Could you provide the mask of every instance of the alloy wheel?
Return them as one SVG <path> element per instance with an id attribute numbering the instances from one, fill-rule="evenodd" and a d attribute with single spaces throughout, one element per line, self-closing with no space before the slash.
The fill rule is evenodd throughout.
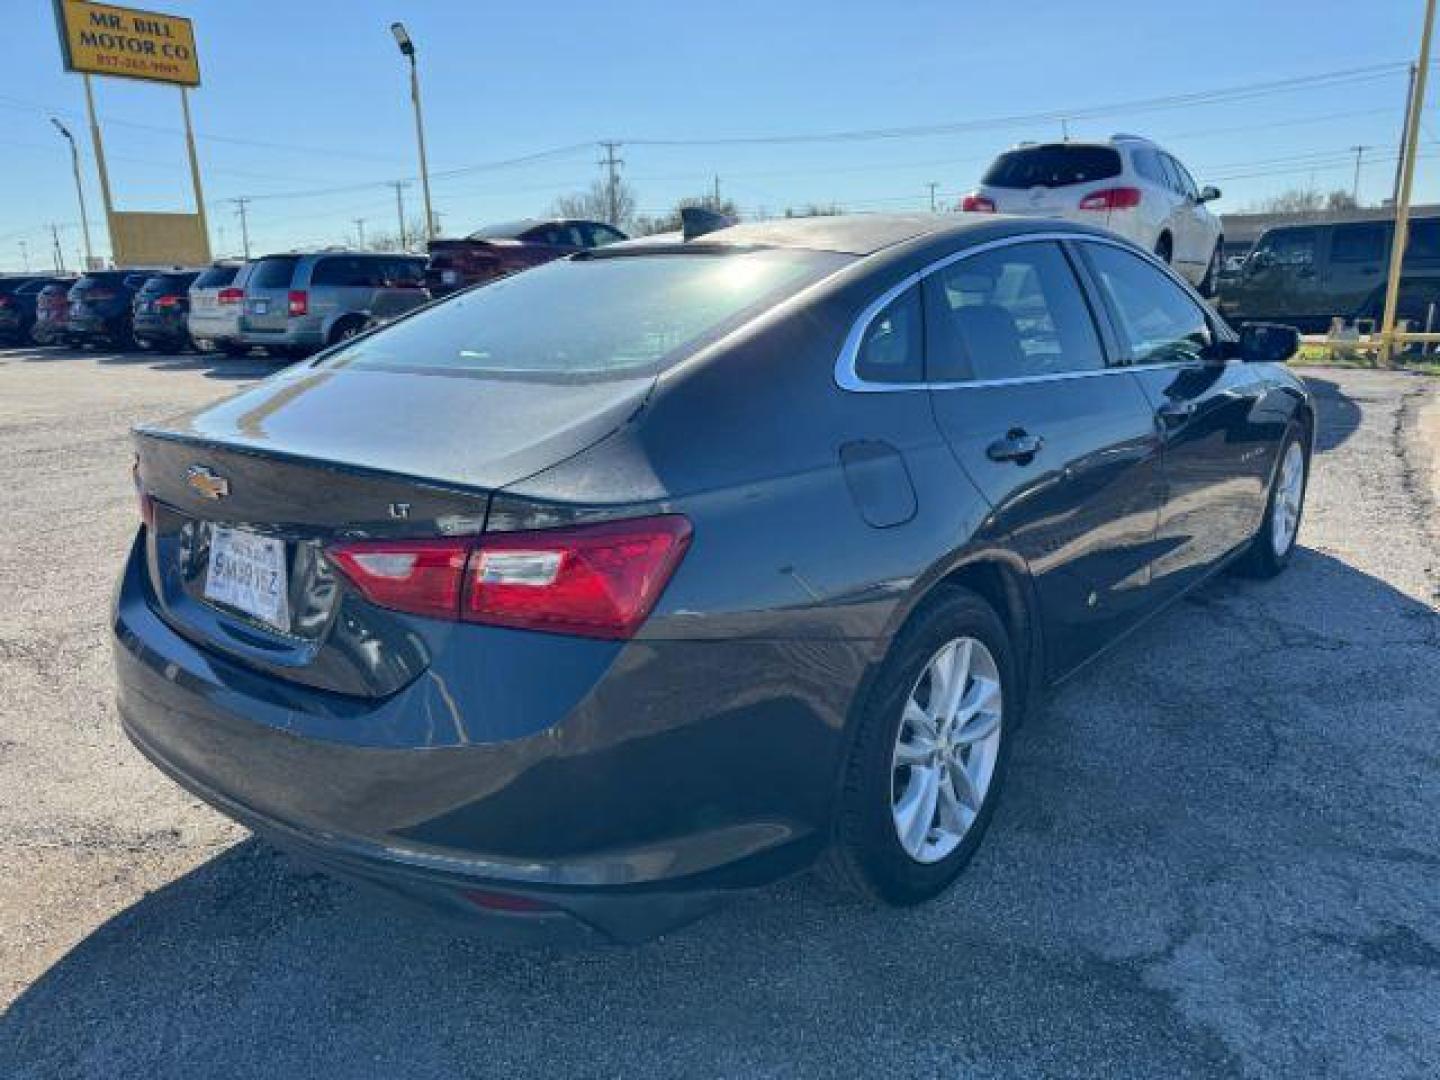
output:
<path id="1" fill-rule="evenodd" d="M 1271 521 L 1271 541 L 1275 556 L 1284 556 L 1294 542 L 1298 526 L 1304 494 L 1305 464 L 1303 452 L 1298 441 L 1291 441 L 1285 452 L 1276 486 Z"/>
<path id="2" fill-rule="evenodd" d="M 1003 704 L 998 665 L 990 650 L 975 637 L 957 637 L 940 648 L 922 671 L 906 701 L 892 757 L 891 792 L 893 824 L 902 847 L 914 861 L 928 865 L 943 860 L 958 847 L 980 813 L 995 771 L 1002 735 Z"/>

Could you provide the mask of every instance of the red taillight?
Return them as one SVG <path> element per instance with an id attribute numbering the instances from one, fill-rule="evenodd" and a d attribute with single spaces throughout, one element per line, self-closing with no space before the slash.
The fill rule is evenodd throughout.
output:
<path id="1" fill-rule="evenodd" d="M 218 303 L 222 305 L 230 305 L 242 303 L 244 296 L 244 290 L 239 288 L 230 287 L 219 290 L 217 297 Z"/>
<path id="2" fill-rule="evenodd" d="M 691 529 L 688 520 L 678 514 L 565 529 L 494 535 L 483 539 L 470 558 L 461 617 L 470 621 L 603 638 L 629 638 L 648 615 L 689 544 Z"/>
<path id="3" fill-rule="evenodd" d="M 963 196 L 960 207 L 963 212 L 996 213 L 997 207 L 993 200 L 986 196 L 976 193 L 970 193 Z"/>
<path id="4" fill-rule="evenodd" d="M 293 316 L 303 316 L 308 314 L 308 293 L 303 290 L 289 290 L 288 295 L 288 315 Z"/>
<path id="5" fill-rule="evenodd" d="M 154 301 L 154 305 L 159 308 L 166 308 L 179 307 L 185 302 L 185 298 L 173 295 L 164 295 L 159 297 Z"/>
<path id="6" fill-rule="evenodd" d="M 1133 187 L 1116 187 L 1095 192 L 1082 199 L 1079 204 L 1080 209 L 1085 210 L 1106 211 L 1136 208 L 1141 203 L 1141 190 Z"/>
<path id="7" fill-rule="evenodd" d="M 154 503 L 152 497 L 144 490 L 140 474 L 139 462 L 137 458 L 132 464 L 132 481 L 136 494 L 139 514 L 142 524 L 148 529 L 154 526 Z"/>
<path id="8" fill-rule="evenodd" d="M 11 306 L 12 302 L 11 298 L 7 296 L 0 296 L 0 308 L 5 308 Z"/>
<path id="9" fill-rule="evenodd" d="M 508 913 L 524 914 L 546 912 L 558 910 L 554 906 L 541 901 L 517 895 L 476 890 L 462 890 L 462 896 L 477 907 L 487 910 Z"/>
<path id="10" fill-rule="evenodd" d="M 334 545 L 327 552 L 345 575 L 370 600 L 380 606 L 416 614 L 452 619 L 459 616 L 461 589 L 469 545 L 462 541 L 438 540 L 412 540 L 408 541 L 364 541 Z"/>
<path id="11" fill-rule="evenodd" d="M 378 605 L 412 613 L 510 627 L 618 640 L 632 636 L 649 614 L 688 547 L 692 529 L 687 519 L 676 514 L 560 529 L 487 535 L 472 542 L 440 540 L 346 542 L 328 548 L 332 560 L 365 596 Z"/>

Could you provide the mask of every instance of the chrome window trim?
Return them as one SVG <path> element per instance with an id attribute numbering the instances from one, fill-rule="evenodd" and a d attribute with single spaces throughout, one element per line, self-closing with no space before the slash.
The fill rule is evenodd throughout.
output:
<path id="1" fill-rule="evenodd" d="M 889 383 L 868 382 L 859 376 L 856 367 L 859 347 L 871 323 L 882 310 L 908 289 L 921 283 L 926 277 L 958 262 L 997 249 L 1033 242 L 1086 242 L 1107 245 L 1135 255 L 1148 262 L 1181 287 L 1211 323 L 1208 310 L 1192 286 L 1167 265 L 1150 253 L 1119 239 L 1073 231 L 1051 231 L 1020 234 L 985 242 L 948 255 L 907 276 L 886 290 L 864 308 L 850 328 L 835 365 L 834 380 L 842 390 L 860 393 L 906 392 L 1018 385 L 1109 375 L 1142 369 L 1155 370 L 1197 366 L 1192 362 L 1110 365 L 1097 369 L 999 379 Z"/>

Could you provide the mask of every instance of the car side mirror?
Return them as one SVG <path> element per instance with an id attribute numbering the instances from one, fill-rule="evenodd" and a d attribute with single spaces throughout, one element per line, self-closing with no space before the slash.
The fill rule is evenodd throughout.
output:
<path id="1" fill-rule="evenodd" d="M 1238 352 L 1241 361 L 1249 363 L 1284 363 L 1294 356 L 1300 348 L 1300 333 L 1295 327 L 1272 323 L 1248 323 L 1241 328 Z"/>
<path id="2" fill-rule="evenodd" d="M 1196 200 L 1197 204 L 1202 204 L 1217 200 L 1221 198 L 1221 190 L 1212 185 L 1207 185 L 1201 189 Z"/>

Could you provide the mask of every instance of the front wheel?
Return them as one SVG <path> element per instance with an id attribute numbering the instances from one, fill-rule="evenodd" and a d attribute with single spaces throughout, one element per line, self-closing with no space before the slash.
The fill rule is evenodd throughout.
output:
<path id="1" fill-rule="evenodd" d="M 911 905 L 931 899 L 947 889 L 973 856 L 991 819 L 1003 781 L 1019 695 L 1010 643 L 1003 624 L 992 608 L 975 593 L 952 588 L 931 601 L 896 641 L 858 728 L 848 762 L 834 840 L 824 865 L 830 877 L 848 890 L 892 905 Z"/>
<path id="2" fill-rule="evenodd" d="M 1260 528 L 1236 566 L 1243 575 L 1259 578 L 1269 578 L 1278 575 L 1288 564 L 1295 548 L 1307 490 L 1309 460 L 1299 434 L 1293 429 L 1286 437 L 1280 452 L 1279 464 L 1271 488 L 1264 517 Z"/>

